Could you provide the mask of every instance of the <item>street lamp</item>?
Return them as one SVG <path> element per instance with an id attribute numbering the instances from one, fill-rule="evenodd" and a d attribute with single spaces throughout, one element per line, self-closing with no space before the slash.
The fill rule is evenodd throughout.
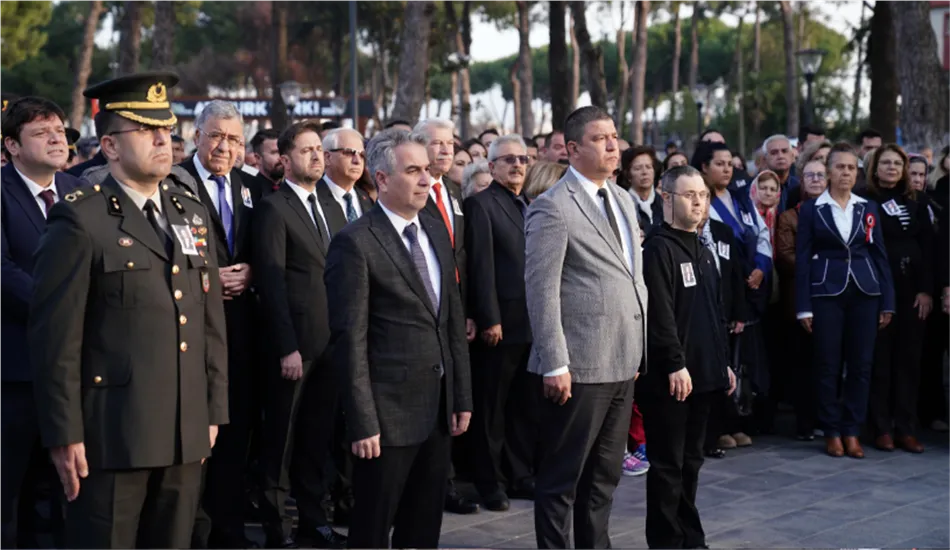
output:
<path id="1" fill-rule="evenodd" d="M 467 136 L 468 132 L 468 119 L 466 106 L 463 102 L 463 96 L 462 76 L 461 72 L 469 66 L 471 59 L 468 55 L 452 52 L 446 58 L 443 69 L 447 72 L 455 72 L 459 98 L 459 134 L 464 140 Z"/>
<path id="2" fill-rule="evenodd" d="M 704 99 L 708 94 L 708 89 L 706 85 L 698 82 L 694 87 L 690 89 L 690 92 L 697 109 L 697 141 L 702 133 L 704 124 L 703 108 L 704 106 Z"/>
<path id="3" fill-rule="evenodd" d="M 806 124 L 812 124 L 814 111 L 813 98 L 813 93 L 812 89 L 815 76 L 820 67 L 823 57 L 827 52 L 821 49 L 806 49 L 796 52 L 801 72 L 804 74 L 807 86 L 806 107 L 805 116 Z"/>
<path id="4" fill-rule="evenodd" d="M 285 81 L 279 85 L 280 93 L 282 100 L 287 107 L 291 125 L 293 122 L 293 116 L 294 110 L 299 101 L 301 94 L 301 85 L 295 81 Z"/>

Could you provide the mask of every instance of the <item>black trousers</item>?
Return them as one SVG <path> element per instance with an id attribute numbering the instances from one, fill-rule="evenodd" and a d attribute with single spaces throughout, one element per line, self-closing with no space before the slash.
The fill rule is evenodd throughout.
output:
<path id="1" fill-rule="evenodd" d="M 485 346 L 480 355 L 481 361 L 473 369 L 475 407 L 479 414 L 473 416 L 476 459 L 475 463 L 476 487 L 481 494 L 486 497 L 499 490 L 504 491 L 506 477 L 503 471 L 504 460 L 510 465 L 511 483 L 534 475 L 538 443 L 538 401 L 542 394 L 540 377 L 527 372 L 527 363 L 531 348 L 530 344 L 500 344 L 494 347 Z"/>
<path id="2" fill-rule="evenodd" d="M 935 420 L 948 421 L 948 405 L 945 391 L 944 370 L 944 356 L 948 346 L 948 333 L 950 333 L 950 316 L 942 312 L 940 295 L 936 294 L 934 298 L 934 309 L 928 319 L 927 324 L 927 333 L 921 367 L 921 381 L 919 393 L 919 419 L 923 424 L 928 425 Z"/>
<path id="3" fill-rule="evenodd" d="M 196 462 L 166 467 L 134 470 L 90 470 L 88 477 L 81 480 L 79 497 L 67 505 L 66 540 L 68 548 L 189 548 L 199 497 L 201 464 Z"/>
<path id="4" fill-rule="evenodd" d="M 703 443 L 711 404 L 719 392 L 692 394 L 683 402 L 676 401 L 671 395 L 655 391 L 641 392 L 638 396 L 638 403 L 644 418 L 644 426 L 649 449 L 650 468 L 647 474 L 647 495 L 646 538 L 649 548 L 695 548 L 705 546 L 705 535 L 695 503 L 699 472 L 703 462 Z"/>
<path id="5" fill-rule="evenodd" d="M 350 548 L 389 548 L 392 529 L 392 548 L 437 548 L 439 543 L 451 450 L 451 438 L 444 420 L 440 420 L 427 440 L 417 445 L 399 447 L 383 446 L 377 459 L 353 458 L 353 488 L 355 503 L 350 526 L 348 544 Z"/>
<path id="6" fill-rule="evenodd" d="M 0 382 L 0 548 L 11 548 L 17 546 L 17 538 L 21 540 L 35 538 L 35 533 L 17 533 L 17 511 L 20 491 L 24 489 L 24 482 L 39 436 L 39 428 L 36 417 L 36 405 L 33 399 L 33 385 L 29 382 Z M 31 486 L 24 490 L 32 490 Z"/>
<path id="7" fill-rule="evenodd" d="M 570 548 L 571 511 L 573 507 L 574 548 L 610 548 L 609 519 L 614 493 L 621 477 L 622 465 L 632 411 L 633 385 L 631 381 L 600 384 L 572 384 L 572 397 L 563 406 L 542 398 L 540 405 L 541 437 L 541 457 L 536 483 L 534 516 L 538 548 Z"/>
<path id="8" fill-rule="evenodd" d="M 916 436 L 918 427 L 917 410 L 924 339 L 926 332 L 926 321 L 920 319 L 917 310 L 912 306 L 916 297 L 897 281 L 897 311 L 888 327 L 878 332 L 875 348 L 869 398 L 868 422 L 874 435 L 891 434 L 895 432 L 901 436 Z"/>
<path id="9" fill-rule="evenodd" d="M 298 381 L 286 380 L 280 376 L 280 367 L 275 364 L 269 376 L 268 393 L 265 399 L 265 424 L 261 451 L 262 469 L 264 473 L 263 490 L 264 498 L 261 503 L 264 530 L 269 538 L 284 539 L 291 536 L 292 518 L 287 514 L 285 504 L 292 488 L 298 511 L 301 529 L 325 526 L 329 524 L 322 504 L 328 488 L 325 470 L 326 462 L 330 456 L 336 417 L 338 388 L 334 373 L 324 361 L 312 362 L 304 361 L 304 377 Z"/>

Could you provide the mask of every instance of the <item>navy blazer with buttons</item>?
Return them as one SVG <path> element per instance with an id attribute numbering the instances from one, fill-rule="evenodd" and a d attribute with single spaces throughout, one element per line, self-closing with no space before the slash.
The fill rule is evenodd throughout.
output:
<path id="1" fill-rule="evenodd" d="M 2 238 L 2 272 L 0 278 L 2 285 L 2 307 L 0 311 L 2 318 L 2 334 L 0 344 L 0 370 L 3 382 L 23 382 L 32 380 L 27 343 L 27 322 L 33 283 L 34 254 L 39 245 L 40 239 L 46 228 L 46 220 L 36 200 L 11 162 L 0 170 L 2 181 L 0 185 L 0 234 Z M 54 179 L 58 201 L 82 184 L 81 180 L 65 173 L 57 172 Z"/>
<path id="2" fill-rule="evenodd" d="M 812 298 L 837 296 L 843 293 L 849 284 L 854 284 L 866 295 L 880 297 L 880 311 L 893 313 L 895 309 L 895 296 L 892 276 L 886 254 L 878 207 L 872 201 L 860 201 L 855 203 L 850 237 L 846 243 L 837 230 L 830 204 L 817 204 L 816 198 L 801 204 L 796 242 L 796 310 L 799 315 L 812 312 Z M 874 219 L 870 239 L 867 233 L 868 219 Z"/>

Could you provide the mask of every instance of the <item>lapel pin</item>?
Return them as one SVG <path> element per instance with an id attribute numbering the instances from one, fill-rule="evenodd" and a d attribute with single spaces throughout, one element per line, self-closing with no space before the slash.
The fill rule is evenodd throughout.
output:
<path id="1" fill-rule="evenodd" d="M 197 214 L 195 214 L 192 219 L 192 223 L 195 225 L 203 225 L 204 223 L 203 219 Z"/>
<path id="2" fill-rule="evenodd" d="M 130 238 L 126 237 L 122 237 L 117 240 L 120 247 L 130 247 L 132 246 L 134 241 Z"/>

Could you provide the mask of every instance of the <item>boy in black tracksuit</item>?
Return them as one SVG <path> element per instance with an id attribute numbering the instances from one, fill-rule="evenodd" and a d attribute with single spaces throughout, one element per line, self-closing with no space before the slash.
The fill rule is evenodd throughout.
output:
<path id="1" fill-rule="evenodd" d="M 638 402 L 643 414 L 647 440 L 650 446 L 650 469 L 647 476 L 647 503 L 646 538 L 650 548 L 705 548 L 705 537 L 695 502 L 699 470 L 703 463 L 703 445 L 707 420 L 715 392 L 733 391 L 735 380 L 728 368 L 728 347 L 725 320 L 721 303 L 720 275 L 710 251 L 702 245 L 696 232 L 677 229 L 665 222 L 649 234 L 644 244 L 643 261 L 644 278 L 649 292 L 648 373 L 641 377 L 637 387 Z M 686 397 L 673 395 L 672 374 L 685 368 L 693 389 Z"/>

